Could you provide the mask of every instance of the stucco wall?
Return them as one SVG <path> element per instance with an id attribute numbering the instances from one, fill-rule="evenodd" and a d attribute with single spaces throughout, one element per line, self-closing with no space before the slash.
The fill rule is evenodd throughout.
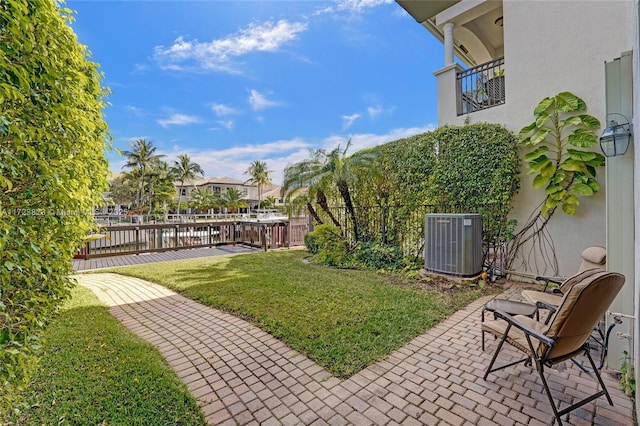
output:
<path id="1" fill-rule="evenodd" d="M 614 2 L 598 1 L 582 2 L 566 1 L 544 2 L 517 2 L 505 1 L 503 6 L 504 18 L 506 104 L 462 117 L 439 115 L 440 124 L 463 124 L 466 118 L 471 122 L 484 121 L 502 123 L 516 133 L 533 120 L 532 111 L 541 99 L 565 91 L 570 91 L 585 100 L 589 113 L 604 122 L 605 108 L 604 94 L 605 90 L 604 63 L 633 48 L 633 39 L 630 32 L 622 29 L 632 23 L 633 2 Z M 604 172 L 598 175 L 603 190 L 592 197 L 582 198 L 577 216 L 569 217 L 559 210 L 548 226 L 559 263 L 559 275 L 569 275 L 576 271 L 580 262 L 580 251 L 591 245 L 605 245 L 605 189 Z M 523 173 L 521 190 L 515 201 L 515 217 L 521 225 L 544 197 L 541 191 L 531 189 L 532 178 Z M 530 262 L 530 274 L 547 273 L 542 262 Z M 440 94 L 439 105 L 449 102 Z"/>

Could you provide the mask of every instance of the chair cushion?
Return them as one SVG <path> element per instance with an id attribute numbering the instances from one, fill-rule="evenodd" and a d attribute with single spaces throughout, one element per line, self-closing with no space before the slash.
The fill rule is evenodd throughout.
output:
<path id="1" fill-rule="evenodd" d="M 549 326 L 546 335 L 553 338 L 556 343 L 546 357 L 551 358 L 560 357 L 579 349 L 589 337 L 594 327 L 598 323 L 624 283 L 624 277 L 618 274 L 602 271 L 591 275 L 572 287 L 564 296 L 557 310 L 549 322 Z M 545 349 L 542 344 L 538 350 L 541 355 Z M 573 309 L 577 304 L 580 309 Z"/>
<path id="2" fill-rule="evenodd" d="M 529 356 L 533 356 L 530 349 L 525 333 L 516 327 L 511 327 L 508 335 L 506 341 Z M 508 323 L 504 320 L 498 319 L 496 320 L 491 320 L 480 323 L 482 331 L 492 334 L 501 339 L 507 329 Z M 546 325 L 526 316 L 518 315 L 513 317 L 516 321 L 525 325 L 542 334 L 546 331 L 547 327 Z M 539 343 L 538 339 L 532 338 L 532 342 L 534 350 L 538 347 Z"/>
<path id="3" fill-rule="evenodd" d="M 579 271 L 583 271 L 589 269 L 595 268 L 599 268 L 604 269 L 606 264 L 606 248 L 597 246 L 592 246 L 584 250 L 581 255 L 583 260 L 579 268 Z"/>
<path id="4" fill-rule="evenodd" d="M 558 306 L 563 297 L 560 295 L 545 292 L 529 290 L 523 290 L 522 295 L 524 299 L 533 304 L 540 301 L 550 304 L 554 306 Z"/>

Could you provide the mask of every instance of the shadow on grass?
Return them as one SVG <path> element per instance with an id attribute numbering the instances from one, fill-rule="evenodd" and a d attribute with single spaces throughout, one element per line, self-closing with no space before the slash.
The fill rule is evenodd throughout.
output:
<path id="1" fill-rule="evenodd" d="M 202 425 L 206 424 L 197 404 L 184 385 L 166 363 L 155 347 L 143 341 L 128 331 L 110 314 L 105 306 L 97 306 L 97 300 L 94 306 L 74 306 L 65 310 L 46 331 L 43 353 L 39 366 L 28 389 L 23 394 L 29 409 L 11 419 L 16 424 L 113 424 Z M 73 293 L 81 298 L 87 298 L 88 289 L 76 288 Z"/>
<path id="2" fill-rule="evenodd" d="M 113 270 L 162 284 L 204 304 L 246 319 L 312 359 L 338 377 L 345 378 L 382 359 L 451 314 L 460 303 L 455 298 L 462 297 L 469 303 L 469 296 L 446 296 L 434 291 L 416 291 L 409 288 L 392 284 L 383 274 L 367 271 L 334 269 L 302 262 L 306 253 L 299 251 L 285 251 L 217 257 L 159 264 L 151 264 Z"/>

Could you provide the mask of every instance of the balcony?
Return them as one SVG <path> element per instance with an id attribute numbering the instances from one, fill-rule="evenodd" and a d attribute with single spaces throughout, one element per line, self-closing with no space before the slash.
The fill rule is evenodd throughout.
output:
<path id="1" fill-rule="evenodd" d="M 477 111 L 494 107 L 505 103 L 504 57 L 502 57 L 465 70 L 456 72 L 456 96 L 457 114 L 458 116 L 471 113 Z"/>

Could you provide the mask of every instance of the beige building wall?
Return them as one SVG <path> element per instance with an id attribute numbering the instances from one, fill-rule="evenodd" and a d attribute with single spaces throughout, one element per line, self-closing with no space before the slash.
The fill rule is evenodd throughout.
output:
<path id="1" fill-rule="evenodd" d="M 633 48 L 631 32 L 622 30 L 621 25 L 633 26 L 633 3 L 621 1 L 591 1 L 586 3 L 570 1 L 538 2 L 505 1 L 503 5 L 504 25 L 505 89 L 506 101 L 504 105 L 457 117 L 455 92 L 441 92 L 452 86 L 441 73 L 438 78 L 439 98 L 439 124 L 464 124 L 466 119 L 471 123 L 484 121 L 504 124 L 515 133 L 534 120 L 532 111 L 541 99 L 568 90 L 585 100 L 589 113 L 604 122 L 605 110 L 604 94 L 605 89 L 604 62 L 612 60 L 622 52 Z M 560 275 L 570 275 L 579 267 L 581 251 L 590 245 L 606 245 L 605 206 L 605 175 L 602 169 L 597 177 L 603 189 L 593 197 L 581 198 L 581 203 L 576 216 L 571 217 L 558 210 L 547 227 L 553 237 Z M 521 225 L 544 198 L 542 191 L 531 189 L 531 177 L 523 173 L 521 189 L 515 201 L 515 216 Z M 531 260 L 529 274 L 550 273 L 544 267 L 544 263 Z"/>

